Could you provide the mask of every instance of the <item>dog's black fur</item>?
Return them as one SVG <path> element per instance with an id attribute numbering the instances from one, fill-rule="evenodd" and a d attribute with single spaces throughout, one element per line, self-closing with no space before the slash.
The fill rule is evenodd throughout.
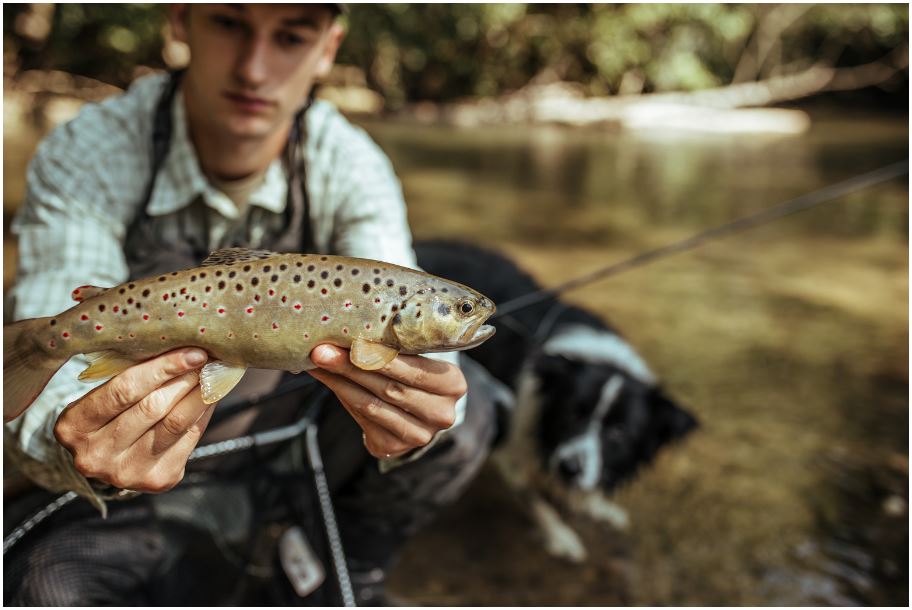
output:
<path id="1" fill-rule="evenodd" d="M 518 405 L 501 433 L 507 444 L 502 450 L 512 454 L 509 465 L 502 469 L 508 477 L 523 469 L 535 470 L 513 478 L 514 487 L 534 498 L 560 502 L 561 489 L 574 493 L 577 500 L 597 494 L 603 498 L 650 461 L 663 446 L 683 437 L 697 426 L 696 419 L 668 397 L 633 350 L 615 329 L 585 310 L 556 299 L 539 303 L 494 320 L 496 335 L 468 354 L 517 394 Z M 427 272 L 468 285 L 500 304 L 541 289 L 533 279 L 508 258 L 493 251 L 462 242 L 428 241 L 415 243 L 419 265 Z M 549 341 L 569 332 L 582 333 L 600 342 L 620 346 L 628 364 L 604 358 L 604 354 L 566 353 L 549 348 Z M 597 423 L 597 441 L 591 432 L 586 452 L 572 446 L 591 430 L 600 399 L 607 404 L 606 413 Z M 563 528 L 552 508 L 546 508 L 547 516 L 536 515 L 545 530 Z M 585 555 L 580 546 L 571 552 L 556 542 L 552 551 L 578 561 Z M 598 446 L 597 482 L 584 462 L 593 460 L 594 446 Z M 606 399 L 606 385 L 613 380 L 620 390 Z M 532 379 L 532 399 L 522 387 Z M 533 437 L 517 440 L 517 435 Z M 629 366 L 630 360 L 642 365 Z"/>

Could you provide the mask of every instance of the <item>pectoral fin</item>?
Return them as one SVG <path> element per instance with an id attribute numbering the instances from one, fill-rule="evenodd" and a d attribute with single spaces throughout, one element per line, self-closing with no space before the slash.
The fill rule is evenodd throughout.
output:
<path id="1" fill-rule="evenodd" d="M 398 350 L 380 343 L 360 339 L 355 339 L 351 347 L 350 356 L 351 363 L 364 370 L 376 370 L 383 367 L 395 358 L 399 354 Z"/>
<path id="2" fill-rule="evenodd" d="M 89 382 L 108 378 L 116 375 L 137 363 L 137 361 L 129 358 L 122 354 L 111 350 L 104 350 L 106 351 L 95 352 L 84 355 L 90 362 L 90 366 L 83 370 L 78 377 L 79 380 Z"/>
<path id="3" fill-rule="evenodd" d="M 207 404 L 212 404 L 226 396 L 237 384 L 246 372 L 246 366 L 233 365 L 220 361 L 211 361 L 202 368 L 200 375 L 200 383 L 203 401 Z"/>

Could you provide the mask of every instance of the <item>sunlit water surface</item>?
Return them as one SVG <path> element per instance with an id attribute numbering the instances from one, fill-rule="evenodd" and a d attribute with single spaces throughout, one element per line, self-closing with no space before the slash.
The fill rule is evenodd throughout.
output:
<path id="1" fill-rule="evenodd" d="M 905 178 L 844 197 L 826 205 L 578 291 L 567 297 L 612 320 L 651 362 L 672 394 L 699 415 L 703 427 L 682 445 L 668 449 L 652 467 L 614 497 L 631 514 L 632 528 L 622 534 L 578 520 L 595 555 L 586 567 L 566 566 L 543 554 L 526 519 L 488 471 L 465 498 L 412 545 L 397 574 L 398 591 L 421 603 L 664 604 L 907 604 L 908 576 L 908 184 Z M 512 255 L 547 285 L 907 157 L 908 119 L 830 113 L 816 117 L 810 134 L 791 137 L 728 136 L 657 132 L 622 133 L 541 127 L 529 128 L 457 129 L 371 122 L 364 125 L 389 154 L 403 182 L 415 237 L 459 237 L 498 248 Z"/>

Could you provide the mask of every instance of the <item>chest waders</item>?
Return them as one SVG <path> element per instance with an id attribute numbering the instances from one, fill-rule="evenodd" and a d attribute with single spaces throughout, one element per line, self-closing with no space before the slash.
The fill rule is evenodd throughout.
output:
<path id="1" fill-rule="evenodd" d="M 151 175 L 138 211 L 127 231 L 124 247 L 130 279 L 138 279 L 198 265 L 214 249 L 238 246 L 282 252 L 310 252 L 313 246 L 302 146 L 305 135 L 305 114 L 311 103 L 311 98 L 295 116 L 283 159 L 288 183 L 286 204 L 281 223 L 272 223 L 259 239 L 250 240 L 249 228 L 263 210 L 248 205 L 244 218 L 228 231 L 219 244 L 208 245 L 209 211 L 199 196 L 188 208 L 186 222 L 196 222 L 202 231 L 188 231 L 181 225 L 178 237 L 164 235 L 163 224 L 147 212 L 157 179 L 169 152 L 173 128 L 172 107 L 183 73 L 175 72 L 170 77 L 156 105 L 153 126 Z M 290 377 L 270 371 L 251 369 L 232 392 L 233 404 L 220 406 L 214 413 L 210 427 L 230 415 L 257 407 L 263 399 L 281 401 L 276 410 L 295 413 L 306 399 L 310 402 L 299 419 L 293 423 L 197 447 L 191 455 L 190 463 L 293 441 L 299 444 L 298 463 L 306 458 L 313 476 L 326 538 L 343 606 L 355 606 L 355 600 L 317 438 L 320 407 L 330 393 L 323 386 L 314 391 L 315 381 L 309 376 Z M 307 544 L 301 542 L 300 528 L 293 527 L 281 541 L 282 563 L 288 577 L 296 587 L 295 563 L 303 561 L 317 562 Z M 4 538 L 4 555 L 33 528 L 79 496 L 70 491 L 31 516 Z M 295 503 L 298 514 L 308 503 L 305 498 Z M 184 480 L 188 483 L 199 478 L 190 473 Z M 165 500 L 168 494 L 156 497 Z"/>

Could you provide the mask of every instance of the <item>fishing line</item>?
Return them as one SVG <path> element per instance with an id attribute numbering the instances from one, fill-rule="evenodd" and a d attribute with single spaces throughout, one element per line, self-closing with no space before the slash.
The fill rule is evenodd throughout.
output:
<path id="1" fill-rule="evenodd" d="M 910 163 L 907 159 L 797 197 L 756 213 L 732 221 L 681 240 L 606 266 L 551 288 L 542 289 L 508 301 L 498 306 L 496 313 L 490 319 L 496 319 L 541 302 L 553 299 L 564 293 L 597 281 L 678 253 L 694 249 L 710 241 L 767 223 L 794 213 L 800 212 L 849 194 L 896 178 L 908 173 Z"/>

